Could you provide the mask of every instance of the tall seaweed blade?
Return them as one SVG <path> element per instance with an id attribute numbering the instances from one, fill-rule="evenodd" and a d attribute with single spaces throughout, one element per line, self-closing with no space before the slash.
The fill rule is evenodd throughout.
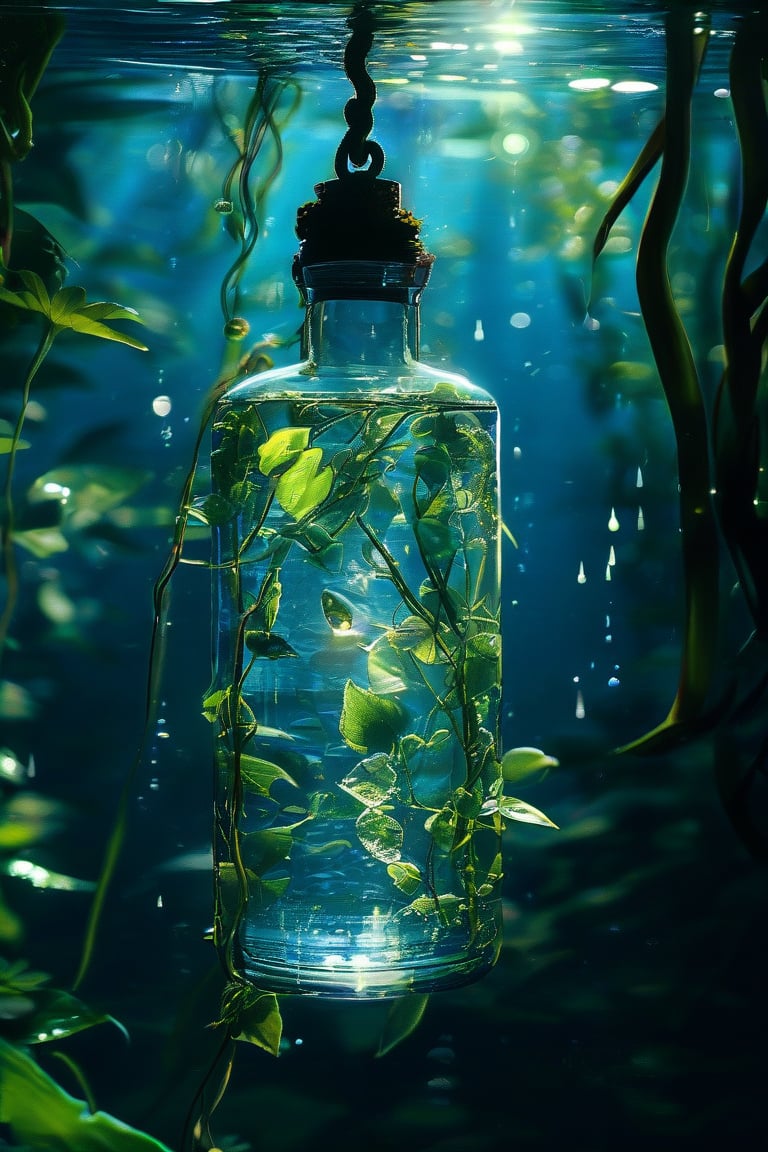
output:
<path id="1" fill-rule="evenodd" d="M 638 249 L 636 275 L 640 308 L 672 421 L 677 447 L 685 608 L 684 638 L 679 679 L 675 698 L 666 718 L 654 729 L 623 747 L 623 751 L 647 752 L 675 744 L 701 718 L 713 676 L 718 640 L 718 537 L 711 496 L 708 423 L 704 401 L 692 349 L 671 288 L 668 261 L 670 244 L 686 191 L 690 161 L 692 101 L 709 34 L 709 17 L 683 10 L 672 10 L 666 16 L 667 86 L 664 115 L 621 184 L 597 232 L 593 248 L 593 266 L 618 215 L 627 206 L 657 159 L 661 156 L 661 170 L 645 220 Z"/>
<path id="2" fill-rule="evenodd" d="M 768 112 L 764 77 L 768 52 L 768 20 L 765 13 L 754 13 L 744 18 L 739 27 L 731 55 L 730 87 L 741 154 L 741 198 L 739 219 L 725 269 L 722 303 L 725 366 L 717 397 L 713 433 L 717 504 L 722 530 L 759 638 L 768 638 L 768 521 L 759 499 L 760 469 L 766 465 L 765 425 L 761 427 L 760 408 L 766 404 L 759 394 L 766 338 L 765 309 L 768 296 L 768 268 L 764 264 L 746 278 L 745 268 L 768 203 L 768 169 L 764 160 L 768 146 Z"/>

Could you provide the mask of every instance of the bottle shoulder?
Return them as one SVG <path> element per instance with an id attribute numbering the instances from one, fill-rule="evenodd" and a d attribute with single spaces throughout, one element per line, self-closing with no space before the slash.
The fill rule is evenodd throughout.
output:
<path id="1" fill-rule="evenodd" d="M 226 403 L 250 402 L 271 399 L 291 399 L 306 395 L 316 398 L 346 398 L 379 396 L 383 399 L 395 400 L 415 396 L 492 407 L 496 402 L 489 392 L 462 375 L 416 361 L 395 365 L 318 366 L 308 361 L 304 361 L 241 378 L 228 388 L 223 398 Z"/>

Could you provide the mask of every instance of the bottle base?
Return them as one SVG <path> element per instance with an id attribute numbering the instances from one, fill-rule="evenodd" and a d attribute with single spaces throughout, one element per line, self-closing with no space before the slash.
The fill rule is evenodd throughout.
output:
<path id="1" fill-rule="evenodd" d="M 283 932 L 241 933 L 243 975 L 253 984 L 267 991 L 329 998 L 362 1000 L 400 997 L 409 993 L 429 993 L 459 987 L 485 975 L 495 963 L 498 952 L 494 939 L 485 935 L 481 946 L 467 947 L 466 935 L 449 933 L 449 939 L 391 944 L 384 939 L 352 939 L 347 932 L 325 932 L 315 929 L 288 936 Z"/>

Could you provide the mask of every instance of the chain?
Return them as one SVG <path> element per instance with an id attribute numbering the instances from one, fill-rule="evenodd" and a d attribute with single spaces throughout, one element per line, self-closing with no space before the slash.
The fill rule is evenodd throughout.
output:
<path id="1" fill-rule="evenodd" d="M 340 179 L 350 174 L 350 168 L 363 169 L 369 160 L 368 170 L 374 177 L 378 176 L 384 166 L 384 153 L 379 144 L 367 138 L 373 126 L 373 107 L 376 97 L 376 87 L 366 68 L 366 58 L 373 44 L 374 21 L 366 2 L 358 5 L 347 21 L 353 32 L 344 51 L 344 70 L 354 89 L 355 95 L 345 104 L 344 115 L 348 129 L 340 144 L 335 157 L 335 172 Z"/>

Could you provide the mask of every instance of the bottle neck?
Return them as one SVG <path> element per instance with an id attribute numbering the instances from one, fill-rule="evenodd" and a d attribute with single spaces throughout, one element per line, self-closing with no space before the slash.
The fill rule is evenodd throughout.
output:
<path id="1" fill-rule="evenodd" d="M 307 305 L 304 335 L 305 358 L 312 364 L 342 367 L 360 365 L 388 367 L 408 365 L 419 356 L 419 305 L 422 292 L 429 278 L 432 257 L 418 264 L 364 260 L 350 260 L 304 265 L 297 255 L 294 261 L 293 275 Z"/>
<path id="2" fill-rule="evenodd" d="M 316 366 L 386 368 L 408 366 L 418 354 L 418 305 L 373 299 L 329 299 L 308 304 L 305 325 L 305 357 Z"/>

